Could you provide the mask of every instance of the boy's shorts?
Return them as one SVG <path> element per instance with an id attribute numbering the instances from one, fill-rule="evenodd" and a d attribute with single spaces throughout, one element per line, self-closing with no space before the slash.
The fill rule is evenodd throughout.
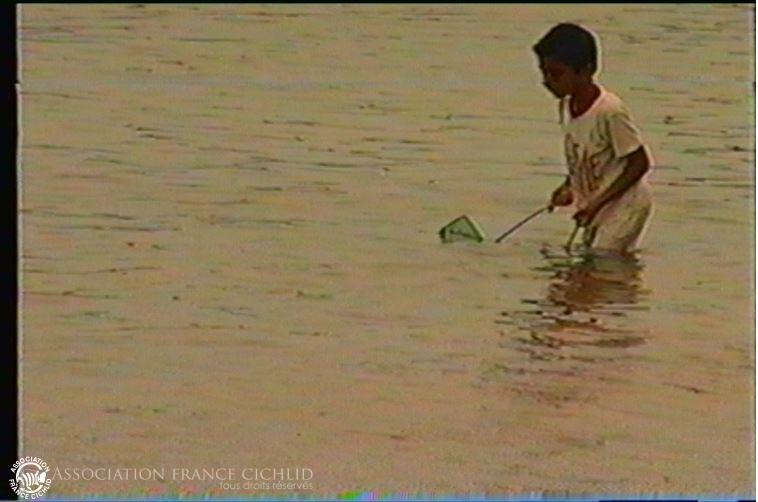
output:
<path id="1" fill-rule="evenodd" d="M 633 187 L 619 199 L 600 211 L 595 219 L 585 230 L 583 236 L 583 242 L 589 249 L 621 253 L 631 252 L 638 249 L 645 234 L 653 212 L 652 198 L 648 188 L 644 183 Z"/>

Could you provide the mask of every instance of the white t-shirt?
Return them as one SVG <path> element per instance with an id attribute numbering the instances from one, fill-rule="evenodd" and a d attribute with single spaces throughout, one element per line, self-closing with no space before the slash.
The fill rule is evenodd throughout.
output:
<path id="1" fill-rule="evenodd" d="M 569 109 L 569 98 L 563 99 L 560 103 L 561 124 L 565 133 L 564 144 L 570 183 L 576 206 L 580 209 L 585 208 L 593 199 L 601 194 L 622 172 L 626 166 L 625 157 L 644 145 L 640 132 L 633 122 L 629 112 L 619 97 L 600 86 L 600 94 L 588 110 L 578 117 L 571 117 Z M 629 204 L 637 205 L 650 203 L 649 188 L 645 176 L 623 195 L 604 206 L 593 221 L 592 226 L 600 224 L 618 209 Z M 651 167 L 653 163 L 650 152 L 645 148 Z"/>

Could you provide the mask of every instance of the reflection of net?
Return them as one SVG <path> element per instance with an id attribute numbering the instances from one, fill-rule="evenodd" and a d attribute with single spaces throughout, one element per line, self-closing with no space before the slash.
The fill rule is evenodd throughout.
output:
<path id="1" fill-rule="evenodd" d="M 538 270 L 550 272 L 552 276 L 544 298 L 538 300 L 524 299 L 523 303 L 535 306 L 530 309 L 502 313 L 503 318 L 495 322 L 501 324 L 514 326 L 524 334 L 515 338 L 517 350 L 528 353 L 532 359 L 547 360 L 569 359 L 576 361 L 594 361 L 613 358 L 619 354 L 608 349 L 623 349 L 643 344 L 646 340 L 636 328 L 629 328 L 625 318 L 632 312 L 649 308 L 640 302 L 646 297 L 646 291 L 642 288 L 640 276 L 641 266 L 637 260 L 628 258 L 604 258 L 594 257 L 575 262 L 556 261 Z"/>
<path id="2" fill-rule="evenodd" d="M 553 273 L 545 299 L 537 303 L 553 310 L 559 315 L 569 316 L 576 313 L 612 314 L 618 317 L 623 317 L 625 312 L 636 310 L 647 310 L 646 306 L 640 304 L 646 293 L 642 288 L 640 276 L 641 266 L 637 260 L 617 258 L 590 258 L 574 263 L 557 263 L 542 269 Z"/>
<path id="3" fill-rule="evenodd" d="M 587 311 L 610 312 L 634 309 L 639 300 L 641 291 L 640 278 L 640 265 L 635 261 L 616 259 L 595 259 L 562 269 L 557 269 L 545 300 L 551 304 L 564 309 L 567 314 L 577 311 Z"/>
<path id="4" fill-rule="evenodd" d="M 522 299 L 527 308 L 502 312 L 495 324 L 510 328 L 500 331 L 499 351 L 487 362 L 481 377 L 482 381 L 497 384 L 499 388 L 550 406 L 561 407 L 571 403 L 589 403 L 596 397 L 591 382 L 595 379 L 601 380 L 614 373 L 618 361 L 631 356 L 630 350 L 647 342 L 647 334 L 632 317 L 635 311 L 648 309 L 644 303 L 647 293 L 642 286 L 640 277 L 641 265 L 635 260 L 564 257 L 560 259 L 550 258 L 547 265 L 536 270 L 550 275 L 544 296 L 539 299 Z"/>

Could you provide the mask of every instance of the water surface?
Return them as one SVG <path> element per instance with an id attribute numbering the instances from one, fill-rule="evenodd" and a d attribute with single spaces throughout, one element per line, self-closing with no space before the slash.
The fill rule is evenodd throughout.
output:
<path id="1" fill-rule="evenodd" d="M 753 249 L 754 237 L 753 6 L 745 5 L 519 5 L 129 5 L 24 5 L 22 15 L 23 440 L 25 450 L 60 466 L 304 466 L 313 469 L 315 494 L 369 489 L 437 493 L 751 493 L 753 489 Z M 595 28 L 603 42 L 602 83 L 625 99 L 657 159 L 652 184 L 657 208 L 642 254 L 631 260 L 574 260 L 559 250 L 571 230 L 570 212 L 543 215 L 500 244 L 439 244 L 436 230 L 459 214 L 470 214 L 493 236 L 541 206 L 564 175 L 556 104 L 541 87 L 530 45 L 553 24 L 568 19 Z M 210 483 L 59 482 L 50 493 L 214 493 L 235 496 Z"/>

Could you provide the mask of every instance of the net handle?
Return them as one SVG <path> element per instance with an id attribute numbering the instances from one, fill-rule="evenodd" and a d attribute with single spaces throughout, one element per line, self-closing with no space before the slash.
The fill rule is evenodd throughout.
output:
<path id="1" fill-rule="evenodd" d="M 495 243 L 499 243 L 509 235 L 516 231 L 516 230 L 529 221 L 534 218 L 546 211 L 552 212 L 554 206 L 550 205 L 549 206 L 543 207 L 528 216 L 517 223 L 506 231 L 496 239 L 495 238 Z"/>

